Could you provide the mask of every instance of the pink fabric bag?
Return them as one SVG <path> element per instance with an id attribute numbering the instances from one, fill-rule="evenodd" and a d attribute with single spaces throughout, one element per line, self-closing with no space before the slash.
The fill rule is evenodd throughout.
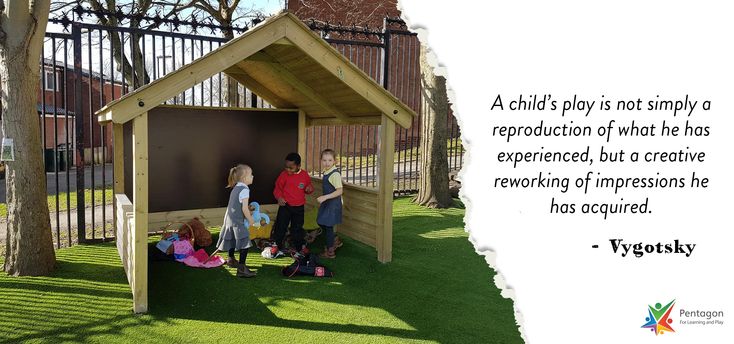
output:
<path id="1" fill-rule="evenodd" d="M 211 268 L 218 267 L 224 264 L 225 260 L 220 256 L 214 256 L 210 261 L 205 261 L 210 257 L 203 248 L 195 252 L 190 242 L 188 241 L 177 241 L 172 244 L 174 244 L 174 255 L 176 260 L 183 263 L 188 266 L 202 268 Z"/>
<path id="2" fill-rule="evenodd" d="M 205 251 L 204 249 L 200 249 L 194 253 L 193 256 L 195 258 L 200 262 L 203 263 L 209 258 L 209 256 Z"/>
<path id="3" fill-rule="evenodd" d="M 215 256 L 210 260 L 208 262 L 204 263 L 209 257 L 206 252 L 202 248 L 193 254 L 189 256 L 182 260 L 185 265 L 193 267 L 206 268 L 211 268 L 218 267 L 224 264 L 225 260 L 220 256 Z"/>

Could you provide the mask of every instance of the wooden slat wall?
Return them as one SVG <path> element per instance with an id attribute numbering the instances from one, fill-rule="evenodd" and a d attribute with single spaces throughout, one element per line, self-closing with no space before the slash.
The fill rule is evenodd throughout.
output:
<path id="1" fill-rule="evenodd" d="M 196 217 L 208 227 L 219 227 L 222 225 L 226 207 L 218 208 L 198 209 L 153 213 L 149 214 L 149 224 L 148 231 L 153 232 L 160 231 L 170 223 L 187 222 Z M 261 206 L 261 212 L 267 214 L 273 222 L 277 213 L 277 204 L 265 204 Z M 177 224 L 170 228 L 174 230 L 181 226 Z"/>
<path id="2" fill-rule="evenodd" d="M 377 208 L 378 194 L 377 190 L 348 184 L 345 183 L 343 197 L 343 223 L 337 226 L 337 233 L 342 234 L 366 244 L 372 247 L 376 247 L 377 215 Z M 312 178 L 312 182 L 315 190 L 312 197 L 307 197 L 307 210 L 319 206 L 315 198 L 322 195 L 322 179 Z"/>
<path id="3" fill-rule="evenodd" d="M 129 282 L 132 287 L 133 281 L 133 270 L 134 268 L 133 261 L 130 257 L 132 256 L 132 233 L 134 229 L 133 213 L 134 213 L 132 203 L 125 194 L 115 194 L 116 207 L 115 211 L 116 215 L 115 231 L 116 237 L 116 246 Z"/>

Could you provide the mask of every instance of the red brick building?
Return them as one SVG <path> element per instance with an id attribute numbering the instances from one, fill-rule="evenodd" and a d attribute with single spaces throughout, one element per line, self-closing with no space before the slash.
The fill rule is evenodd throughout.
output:
<path id="1" fill-rule="evenodd" d="M 347 0 L 288 0 L 287 9 L 303 20 L 307 20 L 314 19 L 335 24 L 348 25 L 355 25 L 360 27 L 383 28 L 384 17 L 400 17 L 401 13 L 398 9 L 396 0 L 365 0 L 361 1 Z"/>
<path id="2" fill-rule="evenodd" d="M 44 148 L 51 149 L 57 146 L 62 147 L 68 143 L 69 147 L 76 146 L 76 135 L 75 90 L 77 77 L 72 66 L 66 66 L 60 61 L 54 62 L 47 58 L 44 62 L 44 69 L 39 82 L 37 107 L 39 116 L 39 124 Z M 101 127 L 94 116 L 90 116 L 103 105 L 122 95 L 122 87 L 118 81 L 114 86 L 109 78 L 100 78 L 99 74 L 83 70 L 81 76 L 82 110 L 80 114 L 83 118 L 85 138 L 83 145 L 84 149 L 84 161 L 89 164 L 94 157 L 95 163 L 110 162 L 112 157 L 112 130 L 107 126 Z M 75 147 L 74 158 L 75 163 L 80 163 Z M 0 108 L 0 120 L 3 118 Z"/>
<path id="3" fill-rule="evenodd" d="M 386 21 L 386 18 L 399 19 L 401 14 L 395 0 L 377 0 L 357 1 L 335 0 L 288 0 L 287 9 L 308 24 L 314 22 L 321 25 L 327 24 L 383 32 L 389 31 L 382 41 L 373 36 L 341 34 L 337 32 L 329 32 L 324 38 L 332 40 L 331 44 L 377 82 L 385 86 L 398 98 L 418 113 L 421 109 L 420 68 L 419 62 L 420 44 L 416 36 L 408 32 L 406 28 Z M 376 128 L 372 126 L 367 128 L 320 128 L 311 130 L 313 137 L 311 142 L 313 146 L 336 146 L 337 151 L 345 155 L 358 155 L 373 154 L 376 148 L 372 143 L 376 134 Z M 411 129 L 398 129 L 396 136 L 396 148 L 400 150 L 418 145 L 420 119 L 416 118 Z M 368 44 L 351 44 L 350 41 L 360 41 Z M 311 147 L 313 152 L 317 152 L 320 148 Z M 383 70 L 387 65 L 388 71 Z M 384 50 L 385 45 L 390 48 Z"/>

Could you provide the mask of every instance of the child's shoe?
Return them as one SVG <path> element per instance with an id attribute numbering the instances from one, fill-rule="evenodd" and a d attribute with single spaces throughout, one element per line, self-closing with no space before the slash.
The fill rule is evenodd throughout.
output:
<path id="1" fill-rule="evenodd" d="M 270 249 L 268 248 L 262 250 L 261 255 L 264 258 L 269 259 L 273 259 L 273 257 Z"/>
<path id="2" fill-rule="evenodd" d="M 313 243 L 318 236 L 322 233 L 322 229 L 320 228 L 317 229 L 309 231 L 307 231 L 305 238 L 306 242 L 309 244 Z"/>
<path id="3" fill-rule="evenodd" d="M 339 248 L 343 246 L 343 242 L 342 241 L 338 235 L 335 235 L 334 245 L 334 249 L 335 249 Z"/>
<path id="4" fill-rule="evenodd" d="M 332 248 L 326 249 L 319 255 L 320 258 L 324 258 L 331 259 L 336 258 L 335 254 L 335 250 L 332 246 Z"/>
<path id="5" fill-rule="evenodd" d="M 228 267 L 235 268 L 239 268 L 239 264 L 240 265 L 237 260 L 233 257 L 229 257 L 227 260 L 226 264 Z"/>
<path id="6" fill-rule="evenodd" d="M 245 264 L 241 264 L 238 268 L 236 274 L 237 277 L 249 278 L 257 276 L 256 275 L 256 273 L 249 270 L 249 269 Z"/>
<path id="7" fill-rule="evenodd" d="M 295 249 L 291 249 L 289 252 L 291 257 L 296 260 L 298 260 L 302 259 L 306 257 L 305 255 L 300 252 L 302 251 L 296 251 Z"/>
<path id="8" fill-rule="evenodd" d="M 262 251 L 261 255 L 263 258 L 270 259 L 275 259 L 280 258 L 285 256 L 285 254 L 281 251 L 276 249 L 274 250 L 270 249 L 272 248 L 267 248 Z"/>
<path id="9" fill-rule="evenodd" d="M 270 253 L 269 258 L 274 259 L 280 258 L 285 256 L 285 254 L 280 250 L 276 244 L 274 244 L 269 248 L 265 248 L 270 250 Z"/>
<path id="10" fill-rule="evenodd" d="M 309 256 L 310 250 L 304 245 L 300 251 L 295 251 L 295 249 L 291 249 L 291 256 L 295 259 L 302 259 Z"/>

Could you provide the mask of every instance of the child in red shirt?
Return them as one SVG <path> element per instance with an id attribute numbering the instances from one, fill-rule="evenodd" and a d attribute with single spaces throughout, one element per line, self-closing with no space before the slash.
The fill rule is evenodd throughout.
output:
<path id="1" fill-rule="evenodd" d="M 275 183 L 273 194 L 278 202 L 279 207 L 275 224 L 275 236 L 276 246 L 272 250 L 273 257 L 281 256 L 278 251 L 278 247 L 283 248 L 285 236 L 290 223 L 291 228 L 290 232 L 293 243 L 293 248 L 301 253 L 304 253 L 305 245 L 303 225 L 304 223 L 304 215 L 305 195 L 313 192 L 313 187 L 311 183 L 311 178 L 306 171 L 300 168 L 301 162 L 301 158 L 299 154 L 295 153 L 289 153 L 285 159 L 285 169 L 278 177 Z"/>

